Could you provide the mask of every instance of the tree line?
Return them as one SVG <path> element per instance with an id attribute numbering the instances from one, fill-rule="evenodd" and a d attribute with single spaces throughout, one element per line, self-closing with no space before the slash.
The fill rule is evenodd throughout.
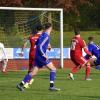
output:
<path id="1" fill-rule="evenodd" d="M 67 30 L 71 30 L 73 26 L 77 26 L 81 28 L 81 30 L 99 30 L 100 28 L 100 0 L 0 0 L 0 6 L 5 6 L 10 7 L 8 6 L 17 7 L 36 7 L 37 9 L 37 7 L 41 8 L 39 7 L 46 8 L 63 8 L 64 10 L 64 29 Z"/>

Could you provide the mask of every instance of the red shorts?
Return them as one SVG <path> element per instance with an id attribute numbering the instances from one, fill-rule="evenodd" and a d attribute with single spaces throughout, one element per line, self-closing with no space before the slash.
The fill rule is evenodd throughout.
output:
<path id="1" fill-rule="evenodd" d="M 76 55 L 78 56 L 72 55 L 71 54 L 71 59 L 76 66 L 82 65 L 87 63 L 88 61 L 82 56 Z"/>

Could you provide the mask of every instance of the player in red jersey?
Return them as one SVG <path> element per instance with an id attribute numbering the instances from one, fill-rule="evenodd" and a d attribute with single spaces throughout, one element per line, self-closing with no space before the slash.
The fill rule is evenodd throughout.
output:
<path id="1" fill-rule="evenodd" d="M 75 31 L 75 37 L 72 38 L 71 43 L 70 54 L 72 62 L 75 64 L 75 67 L 73 67 L 70 74 L 69 75 L 72 80 L 74 80 L 73 74 L 77 72 L 80 68 L 85 67 L 86 67 L 86 75 L 85 80 L 92 80 L 89 78 L 90 72 L 90 65 L 89 60 L 87 60 L 83 57 L 82 52 L 82 48 L 85 52 L 85 53 L 91 57 L 93 55 L 88 51 L 85 41 L 81 38 L 80 33 L 78 29 L 73 30 Z"/>
<path id="2" fill-rule="evenodd" d="M 27 37 L 26 41 L 23 46 L 22 49 L 22 54 L 23 52 L 24 47 L 25 48 L 28 43 L 28 40 L 30 42 L 30 46 L 29 57 L 29 66 L 28 73 L 32 71 L 33 67 L 35 54 L 36 48 L 36 42 L 41 34 L 42 34 L 43 30 L 43 26 L 42 25 L 38 25 L 36 28 L 36 32 L 33 34 L 32 34 L 28 37 Z"/>
<path id="3" fill-rule="evenodd" d="M 34 63 L 34 60 L 36 48 L 36 42 L 42 33 L 43 31 L 43 26 L 41 25 L 40 25 L 36 26 L 36 28 L 34 34 L 32 34 L 29 36 L 25 38 L 25 42 L 22 48 L 21 56 L 23 56 L 23 53 L 24 47 L 25 49 L 28 43 L 29 42 L 30 42 L 30 46 L 29 57 L 29 64 L 28 73 L 30 73 L 33 69 L 34 65 L 33 67 Z M 33 83 L 34 79 L 32 79 L 28 82 L 30 83 L 25 84 L 24 87 L 25 88 L 29 88 L 29 84 L 30 85 Z"/>

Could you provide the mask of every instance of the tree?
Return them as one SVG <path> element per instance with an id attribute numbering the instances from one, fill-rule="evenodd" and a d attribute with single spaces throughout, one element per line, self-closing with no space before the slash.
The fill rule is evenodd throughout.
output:
<path id="1" fill-rule="evenodd" d="M 63 8 L 64 10 L 64 23 L 69 25 L 73 25 L 77 23 L 80 24 L 80 27 L 82 23 L 83 24 L 82 27 L 85 26 L 86 28 L 85 24 L 89 25 L 90 27 L 90 24 L 94 24 L 98 26 L 100 26 L 99 17 L 100 19 L 100 0 L 0 0 L 0 6 L 17 6 L 26 7 L 47 8 Z M 49 20 L 49 22 L 52 16 L 49 12 L 48 14 Z M 67 20 L 66 18 L 67 16 Z"/>
<path id="2" fill-rule="evenodd" d="M 0 6 L 23 6 L 22 1 L 24 0 L 0 0 Z"/>

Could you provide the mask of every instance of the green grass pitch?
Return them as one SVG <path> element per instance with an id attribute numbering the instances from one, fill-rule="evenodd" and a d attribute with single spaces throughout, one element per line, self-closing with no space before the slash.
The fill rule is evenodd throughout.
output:
<path id="1" fill-rule="evenodd" d="M 85 70 L 82 70 L 75 74 L 75 79 L 74 81 L 66 79 L 67 76 L 70 71 L 68 70 L 63 70 L 59 69 L 58 71 L 57 69 L 56 83 L 55 81 L 56 86 L 61 88 L 61 91 L 56 92 L 52 91 L 52 92 L 48 90 L 49 82 L 49 71 L 45 70 L 39 72 L 37 76 L 36 75 L 35 80 L 34 82 L 30 88 L 31 89 L 27 89 L 23 92 L 18 91 L 16 88 L 17 82 L 18 84 L 27 72 L 26 71 L 14 72 L 8 72 L 7 76 L 1 73 L 0 74 L 0 100 L 100 100 L 100 70 L 98 70 L 92 69 L 91 75 L 92 81 L 86 81 L 84 80 L 85 74 Z"/>

